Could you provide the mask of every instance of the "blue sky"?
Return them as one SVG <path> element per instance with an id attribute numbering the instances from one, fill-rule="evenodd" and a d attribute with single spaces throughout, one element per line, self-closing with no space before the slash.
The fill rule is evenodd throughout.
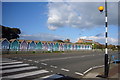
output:
<path id="1" fill-rule="evenodd" d="M 104 13 L 101 14 L 97 9 L 102 3 L 96 3 L 98 4 L 93 3 L 81 3 L 83 2 L 77 3 L 60 3 L 36 2 L 3 2 L 2 5 L 2 25 L 10 27 L 15 27 L 20 28 L 20 29 L 22 32 L 20 39 L 24 39 L 37 40 L 51 41 L 55 39 L 59 39 L 64 40 L 68 38 L 72 41 L 70 42 L 75 42 L 80 38 L 87 39 L 91 39 L 98 42 L 103 43 L 105 42 L 104 37 L 105 28 L 104 25 Z M 115 11 L 112 11 L 108 12 L 109 16 L 108 15 L 109 21 L 108 19 L 109 25 L 109 30 L 108 28 L 109 33 L 109 37 L 108 40 L 110 44 L 117 44 L 118 31 L 117 22 L 117 17 L 116 13 L 117 9 L 116 10 L 114 9 Z M 117 7 L 117 5 L 115 6 L 116 3 L 112 4 L 110 2 L 108 9 L 109 11 L 109 8 L 112 9 Z M 109 17 L 110 15 L 110 19 Z"/>

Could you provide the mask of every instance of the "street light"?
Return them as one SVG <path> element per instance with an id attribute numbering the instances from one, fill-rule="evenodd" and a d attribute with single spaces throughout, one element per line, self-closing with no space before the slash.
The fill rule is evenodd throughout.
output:
<path id="1" fill-rule="evenodd" d="M 105 28 L 106 27 L 105 31 L 106 29 L 105 36 L 106 41 L 105 46 L 105 51 L 104 64 L 104 75 L 99 75 L 96 77 L 100 77 L 107 78 L 108 76 L 109 70 L 108 57 L 108 49 L 107 48 L 108 44 L 107 46 L 108 39 L 107 41 L 108 33 L 107 35 L 108 29 L 108 24 L 107 20 L 108 22 L 107 18 L 108 20 L 107 15 L 107 0 L 105 0 Z M 104 8 L 103 6 L 101 6 L 98 8 L 100 12 L 103 12 Z"/>

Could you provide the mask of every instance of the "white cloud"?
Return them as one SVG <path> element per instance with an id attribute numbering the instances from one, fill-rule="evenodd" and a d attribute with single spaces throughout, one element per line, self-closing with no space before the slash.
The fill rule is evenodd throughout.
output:
<path id="1" fill-rule="evenodd" d="M 65 39 L 61 36 L 55 35 L 46 33 L 42 33 L 40 34 L 26 35 L 24 34 L 20 35 L 20 39 L 31 40 L 35 40 L 48 41 L 53 41 L 55 39 Z"/>
<path id="2" fill-rule="evenodd" d="M 93 36 L 83 36 L 77 39 L 77 40 L 81 39 L 85 39 L 92 40 L 96 42 L 98 42 L 104 44 L 105 44 L 105 37 L 101 37 Z M 108 44 L 116 44 L 114 45 L 118 44 L 118 39 L 113 38 L 109 37 L 108 38 Z"/>
<path id="3" fill-rule="evenodd" d="M 104 5 L 105 4 L 101 2 L 97 3 L 99 2 L 51 2 L 53 3 L 49 3 L 48 6 L 49 11 L 48 12 L 48 27 L 50 30 L 54 30 L 60 27 L 64 27 L 67 26 L 71 27 L 75 27 L 83 29 L 86 29 L 96 27 L 103 26 L 104 24 L 104 11 L 102 14 L 98 11 L 98 7 L 102 5 L 103 7 Z M 108 19 L 109 25 L 117 25 L 118 23 L 117 24 L 118 16 L 118 7 L 117 3 L 110 2 L 112 3 L 108 3 Z"/>

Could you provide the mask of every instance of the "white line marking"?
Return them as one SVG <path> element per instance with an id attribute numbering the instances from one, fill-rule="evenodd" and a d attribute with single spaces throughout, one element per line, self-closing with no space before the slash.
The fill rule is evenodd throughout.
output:
<path id="1" fill-rule="evenodd" d="M 80 57 L 84 57 L 86 56 L 82 56 Z"/>
<path id="2" fill-rule="evenodd" d="M 83 76 L 84 74 L 77 72 L 74 73 L 81 76 Z"/>
<path id="3" fill-rule="evenodd" d="M 95 66 L 90 68 L 83 73 L 84 75 L 90 71 L 90 70 L 95 69 L 100 67 L 104 67 L 104 65 L 100 65 L 102 66 Z"/>
<path id="4" fill-rule="evenodd" d="M 26 70 L 37 69 L 37 67 L 32 66 L 30 67 L 26 67 L 13 69 L 6 70 L 2 70 L 2 73 L 7 73 L 20 71 Z"/>
<path id="5" fill-rule="evenodd" d="M 13 65 L 5 66 L 0 66 L 0 69 L 7 68 L 17 67 L 28 66 L 30 64 L 15 64 L 17 65 Z"/>
<path id="6" fill-rule="evenodd" d="M 51 65 L 50 67 L 55 68 L 59 68 L 56 66 Z"/>
<path id="7" fill-rule="evenodd" d="M 24 73 L 13 75 L 3 77 L 3 79 L 6 78 L 21 78 L 31 76 L 40 74 L 47 73 L 50 71 L 42 70 L 38 70 L 36 71 L 35 71 Z"/>
<path id="8" fill-rule="evenodd" d="M 90 68 L 83 73 L 84 74 L 85 74 L 94 68 Z"/>
<path id="9" fill-rule="evenodd" d="M 41 63 L 41 64 L 46 66 L 48 64 L 44 63 Z"/>
<path id="10" fill-rule="evenodd" d="M 34 61 L 36 63 L 40 63 L 38 61 Z"/>
<path id="11" fill-rule="evenodd" d="M 0 64 L 1 65 L 6 65 L 13 64 L 22 63 L 24 62 L 10 62 L 8 63 L 4 63 Z"/>
<path id="12" fill-rule="evenodd" d="M 16 60 L 11 60 L 14 61 L 18 61 Z"/>
<path id="13" fill-rule="evenodd" d="M 100 65 L 102 66 L 96 66 L 92 67 L 93 69 L 101 67 L 104 67 L 104 65 Z"/>
<path id="14" fill-rule="evenodd" d="M 52 72 L 54 71 L 49 71 Z"/>
<path id="15" fill-rule="evenodd" d="M 50 77 L 54 75 L 49 75 L 47 76 L 41 77 L 41 79 L 49 78 Z"/>
<path id="16" fill-rule="evenodd" d="M 56 78 L 57 79 L 58 78 L 64 77 L 60 75 L 53 74 L 53 75 L 48 75 L 48 76 L 41 77 L 41 79 L 45 79 L 45 78 L 48 78 L 54 76 L 53 78 Z M 54 76 L 55 75 L 55 76 Z"/>
<path id="17" fill-rule="evenodd" d="M 72 56 L 74 57 L 69 57 L 59 58 L 47 59 L 39 60 L 42 61 L 47 61 L 58 60 L 71 59 L 76 58 L 80 58 L 82 56 Z M 87 57 L 92 55 L 86 55 L 83 57 Z"/>
<path id="18" fill-rule="evenodd" d="M 27 61 L 31 61 L 33 60 L 29 60 Z"/>
<path id="19" fill-rule="evenodd" d="M 40 68 L 42 68 L 41 66 Z"/>
<path id="20" fill-rule="evenodd" d="M 67 72 L 70 71 L 70 70 L 63 68 L 60 69 Z"/>

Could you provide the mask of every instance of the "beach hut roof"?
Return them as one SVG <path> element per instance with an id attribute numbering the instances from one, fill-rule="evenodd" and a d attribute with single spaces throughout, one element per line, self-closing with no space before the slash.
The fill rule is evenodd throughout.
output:
<path id="1" fill-rule="evenodd" d="M 6 38 L 0 38 L 0 40 L 1 44 L 4 40 L 6 40 L 10 43 Z"/>
<path id="2" fill-rule="evenodd" d="M 33 40 L 26 40 L 27 43 L 31 43 Z"/>
<path id="3" fill-rule="evenodd" d="M 1 42 L 3 41 L 8 39 L 4 38 L 0 38 L 0 42 Z"/>

